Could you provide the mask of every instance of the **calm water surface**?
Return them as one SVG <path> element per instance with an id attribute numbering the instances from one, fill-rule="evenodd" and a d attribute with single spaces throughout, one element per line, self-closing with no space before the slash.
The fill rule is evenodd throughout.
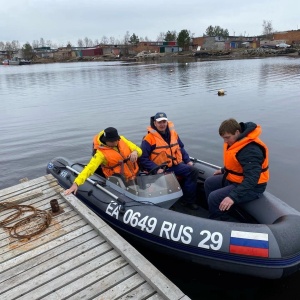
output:
<path id="1" fill-rule="evenodd" d="M 95 62 L 18 66 L 0 66 L 0 169 L 1 173 L 0 189 L 17 184 L 24 177 L 31 179 L 44 175 L 47 163 L 52 157 L 61 156 L 84 163 L 90 159 L 92 137 L 101 130 L 110 126 L 116 127 L 126 137 L 139 144 L 146 132 L 150 116 L 159 111 L 164 111 L 173 122 L 190 155 L 222 166 L 222 140 L 218 135 L 219 124 L 225 119 L 232 117 L 240 121 L 252 121 L 261 125 L 263 129 L 262 139 L 268 144 L 270 151 L 270 163 L 271 179 L 267 190 L 300 211 L 300 201 L 298 192 L 300 163 L 299 115 L 300 107 L 300 59 L 286 58 L 274 58 L 228 61 L 189 62 L 147 63 Z M 193 299 L 257 299 L 261 297 L 265 299 L 299 298 L 300 290 L 297 285 L 300 280 L 300 273 L 288 278 L 276 281 L 269 281 L 213 271 L 172 261 L 168 257 L 158 256 L 141 249 L 144 255 L 168 276 L 188 295 Z M 217 91 L 222 88 L 226 91 L 226 95 L 222 97 L 217 96 Z"/>

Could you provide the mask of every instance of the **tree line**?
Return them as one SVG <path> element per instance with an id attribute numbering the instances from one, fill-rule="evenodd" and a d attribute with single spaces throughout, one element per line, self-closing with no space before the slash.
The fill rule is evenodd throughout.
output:
<path id="1" fill-rule="evenodd" d="M 77 41 L 77 45 L 73 45 L 70 41 L 67 42 L 66 47 L 71 47 L 75 46 L 82 47 L 93 47 L 99 45 L 136 45 L 140 42 L 148 42 L 149 40 L 146 36 L 145 38 L 139 37 L 134 32 L 131 36 L 128 30 L 122 40 L 116 39 L 112 37 L 103 36 L 100 41 L 97 39 L 93 40 L 87 37 L 83 38 L 79 38 Z M 45 40 L 43 37 L 38 40 L 34 40 L 31 44 L 27 41 L 21 48 L 19 41 L 14 40 L 11 42 L 4 42 L 0 41 L 0 50 L 7 51 L 12 53 L 21 49 L 23 52 L 24 58 L 28 59 L 32 59 L 33 55 L 33 48 L 48 47 L 53 48 L 64 47 L 64 45 L 58 45 L 54 43 L 50 40 Z M 156 41 L 176 41 L 178 46 L 184 50 L 188 49 L 191 41 L 194 36 L 195 35 L 188 30 L 184 29 L 178 33 L 174 30 L 169 30 L 166 32 L 161 32 L 157 37 Z M 229 31 L 219 26 L 214 26 L 210 25 L 207 28 L 203 36 L 220 36 L 225 38 L 229 36 Z M 263 35 L 269 36 L 274 32 L 272 24 L 272 21 L 263 20 L 263 25 L 262 23 L 263 31 Z"/>

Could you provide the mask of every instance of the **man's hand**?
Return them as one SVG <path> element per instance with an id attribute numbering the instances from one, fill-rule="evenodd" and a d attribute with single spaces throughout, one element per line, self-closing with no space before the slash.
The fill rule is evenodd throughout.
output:
<path id="1" fill-rule="evenodd" d="M 137 161 L 138 157 L 138 154 L 136 150 L 135 150 L 133 151 L 132 151 L 129 157 L 131 162 L 133 163 Z"/>
<path id="2" fill-rule="evenodd" d="M 163 173 L 164 171 L 165 170 L 161 168 L 157 170 L 157 174 Z"/>
<path id="3" fill-rule="evenodd" d="M 222 174 L 222 172 L 219 168 L 219 170 L 216 170 L 213 175 L 217 175 Z"/>
<path id="4" fill-rule="evenodd" d="M 73 183 L 71 187 L 64 192 L 64 195 L 68 195 L 72 193 L 73 191 L 75 196 L 78 189 L 78 187 L 76 183 Z"/>
<path id="5" fill-rule="evenodd" d="M 230 209 L 230 208 L 234 203 L 234 201 L 229 197 L 227 197 L 223 199 L 219 206 L 219 208 L 221 211 L 225 211 Z"/>

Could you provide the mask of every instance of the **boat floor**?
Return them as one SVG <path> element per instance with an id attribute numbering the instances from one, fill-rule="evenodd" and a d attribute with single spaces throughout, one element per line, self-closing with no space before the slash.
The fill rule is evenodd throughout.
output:
<path id="1" fill-rule="evenodd" d="M 171 210 L 185 214 L 192 215 L 198 217 L 204 218 L 208 218 L 209 214 L 207 210 L 200 206 L 198 210 L 193 210 L 189 208 L 186 206 L 181 206 L 183 205 L 179 202 L 181 201 L 177 201 L 170 209 Z"/>

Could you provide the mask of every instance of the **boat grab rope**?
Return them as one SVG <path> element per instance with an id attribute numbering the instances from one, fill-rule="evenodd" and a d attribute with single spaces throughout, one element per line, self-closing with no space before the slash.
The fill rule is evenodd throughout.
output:
<path id="1" fill-rule="evenodd" d="M 48 211 L 37 209 L 30 205 L 22 205 L 12 204 L 8 202 L 0 203 L 0 212 L 8 210 L 16 210 L 1 221 L 0 219 L 0 227 L 2 227 L 9 230 L 10 236 L 14 238 L 21 239 L 27 238 L 28 239 L 44 231 L 50 225 L 52 217 Z M 30 212 L 32 213 L 23 219 L 12 224 L 11 223 L 24 214 Z"/>

